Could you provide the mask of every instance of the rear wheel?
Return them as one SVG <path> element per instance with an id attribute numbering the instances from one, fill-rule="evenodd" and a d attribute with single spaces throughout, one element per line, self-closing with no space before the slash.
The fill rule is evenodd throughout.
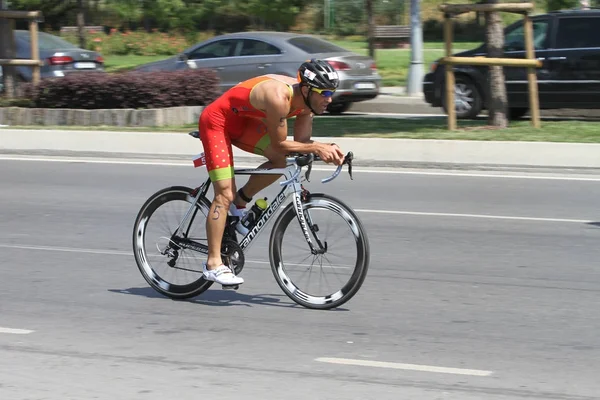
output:
<path id="1" fill-rule="evenodd" d="M 135 222 L 133 234 L 133 249 L 136 262 L 141 273 L 150 286 L 163 295 L 175 299 L 186 299 L 199 295 L 211 286 L 213 282 L 203 279 L 202 262 L 206 256 L 197 251 L 177 245 L 180 241 L 190 240 L 194 242 L 199 247 L 207 250 L 206 241 L 206 217 L 209 211 L 210 204 L 206 198 L 202 197 L 197 204 L 190 188 L 184 187 L 170 187 L 157 192 L 147 200 L 140 210 Z M 189 209 L 195 203 L 195 208 L 187 223 L 174 235 Z"/>
<path id="2" fill-rule="evenodd" d="M 522 118 L 529 110 L 529 109 L 525 107 L 526 108 L 510 108 L 509 111 L 509 119 L 514 120 Z"/>

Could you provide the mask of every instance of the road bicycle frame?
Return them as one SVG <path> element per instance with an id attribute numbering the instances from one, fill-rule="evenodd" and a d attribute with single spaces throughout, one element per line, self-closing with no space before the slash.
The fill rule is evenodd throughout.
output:
<path id="1" fill-rule="evenodd" d="M 260 234 L 269 221 L 291 194 L 296 214 L 305 238 L 313 254 L 323 254 L 326 250 L 318 238 L 308 215 L 303 212 L 303 202 L 310 193 L 301 184 L 300 177 L 303 166 L 308 165 L 309 169 L 305 177 L 308 181 L 314 159 L 314 155 L 304 155 L 302 156 L 286 158 L 287 167 L 281 168 L 263 169 L 259 168 L 251 169 L 234 169 L 234 175 L 255 175 L 259 174 L 276 175 L 283 175 L 286 179 L 279 184 L 284 187 L 275 198 L 274 198 L 250 231 L 239 241 L 239 246 L 244 252 Z M 191 215 L 194 218 L 199 208 L 200 201 L 206 194 L 211 184 L 210 177 L 202 185 L 193 191 L 194 201 L 171 238 L 179 247 L 192 249 L 204 254 L 208 254 L 207 248 L 187 238 L 187 234 L 179 236 L 179 233 L 186 224 Z M 228 215 L 227 219 L 226 234 L 228 227 L 235 240 L 237 235 L 234 226 L 238 222 Z M 337 177 L 341 171 L 343 165 L 342 163 L 330 177 L 322 179 L 323 184 L 329 182 Z M 346 156 L 345 162 L 351 169 L 352 152 Z M 311 238 L 311 232 L 316 240 L 317 247 Z"/>

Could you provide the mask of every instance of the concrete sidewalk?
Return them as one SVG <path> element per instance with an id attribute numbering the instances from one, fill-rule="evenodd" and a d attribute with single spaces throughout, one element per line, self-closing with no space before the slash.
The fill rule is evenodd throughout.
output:
<path id="1" fill-rule="evenodd" d="M 502 142 L 480 141 L 390 139 L 364 138 L 336 138 L 318 138 L 319 141 L 338 143 L 344 151 L 353 151 L 355 155 L 356 165 L 369 166 L 405 167 L 409 166 L 432 167 L 466 166 L 580 168 L 600 168 L 600 144 L 555 143 L 535 142 Z M 110 157 L 156 158 L 190 160 L 195 155 L 203 151 L 201 142 L 184 133 L 126 132 L 87 131 L 19 130 L 4 128 L 0 130 L 0 154 L 18 154 L 32 155 L 41 154 Z M 234 148 L 235 159 L 257 161 L 262 158 Z"/>

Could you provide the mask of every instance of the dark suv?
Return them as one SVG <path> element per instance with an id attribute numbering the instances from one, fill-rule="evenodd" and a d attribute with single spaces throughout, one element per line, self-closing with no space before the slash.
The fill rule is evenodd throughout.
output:
<path id="1" fill-rule="evenodd" d="M 539 109 L 551 109 L 566 108 L 587 109 L 600 108 L 600 10 L 563 10 L 532 17 L 535 57 L 543 62 L 542 68 L 536 68 L 539 96 Z M 456 114 L 458 118 L 475 118 L 486 105 L 489 66 L 454 66 L 456 83 L 455 88 L 455 100 Z M 527 69 L 518 67 L 503 67 L 508 100 L 510 118 L 519 118 L 527 112 L 529 107 L 528 92 Z M 431 70 L 424 78 L 423 87 L 425 101 L 435 107 L 445 107 L 445 77 L 444 66 L 433 63 Z M 505 58 L 525 58 L 524 33 L 523 21 L 521 20 L 505 28 Z M 485 44 L 475 49 L 455 54 L 464 57 L 486 56 L 486 48 Z"/>

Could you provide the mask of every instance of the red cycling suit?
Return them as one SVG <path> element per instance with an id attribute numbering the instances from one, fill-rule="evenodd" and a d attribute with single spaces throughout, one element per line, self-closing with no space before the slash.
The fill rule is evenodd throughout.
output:
<path id="1" fill-rule="evenodd" d="M 204 109 L 199 120 L 199 126 L 200 138 L 203 144 L 207 167 L 211 181 L 215 181 L 233 178 L 234 173 L 232 144 L 241 149 L 254 154 L 264 155 L 264 150 L 270 145 L 270 138 L 268 134 L 266 125 L 262 120 L 267 117 L 264 112 L 255 108 L 250 101 L 250 95 L 253 89 L 262 83 L 277 79 L 273 76 L 265 75 L 241 82 L 227 91 L 220 97 Z M 287 119 L 302 113 L 303 108 L 289 113 Z M 292 86 L 286 83 L 292 96 L 293 92 Z"/>

